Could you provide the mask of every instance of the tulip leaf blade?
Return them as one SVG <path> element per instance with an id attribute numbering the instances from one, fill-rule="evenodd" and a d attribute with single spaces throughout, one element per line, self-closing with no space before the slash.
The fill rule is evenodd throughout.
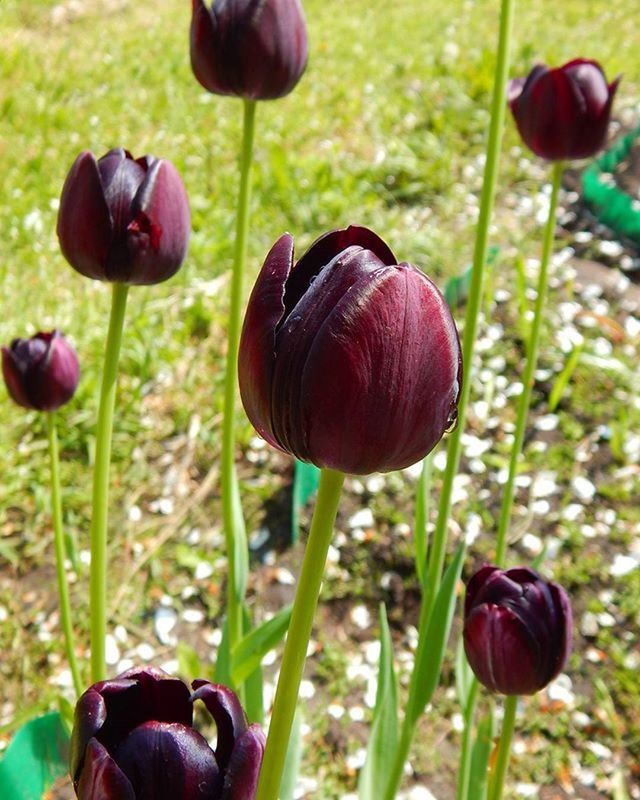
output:
<path id="1" fill-rule="evenodd" d="M 427 529 L 428 519 L 429 493 L 431 485 L 431 479 L 433 463 L 433 451 L 423 459 L 421 472 L 416 489 L 414 532 L 415 558 L 416 571 L 421 585 L 424 588 L 427 575 L 428 533 Z"/>
<path id="2" fill-rule="evenodd" d="M 264 681 L 263 671 L 260 663 L 254 671 L 250 673 L 244 682 L 244 691 L 245 710 L 250 723 L 264 724 L 264 697 L 263 693 Z M 245 603 L 243 606 L 243 632 L 244 636 L 249 635 L 253 628 L 250 612 Z"/>
<path id="3" fill-rule="evenodd" d="M 415 685 L 421 689 L 413 693 L 411 704 L 407 709 L 407 715 L 415 724 L 432 697 L 438 684 L 447 642 L 452 624 L 456 601 L 456 590 L 466 551 L 464 542 L 458 548 L 453 559 L 445 572 L 429 619 L 424 622 L 419 631 L 418 645 L 414 675 Z"/>
<path id="4" fill-rule="evenodd" d="M 18 800 L 41 800 L 46 790 L 60 777 L 68 773 L 69 743 L 69 735 L 58 712 L 54 712 L 30 720 L 16 732 L 4 756 L 0 761 L 0 797 Z"/>
<path id="5" fill-rule="evenodd" d="M 398 734 L 397 679 L 394 667 L 393 647 L 387 618 L 385 604 L 380 604 L 380 651 L 377 688 L 373 719 L 365 763 L 360 773 L 358 788 L 359 800 L 377 800 L 380 796 L 380 787 L 385 785 L 394 761 L 397 746 Z"/>
<path id="6" fill-rule="evenodd" d="M 249 561 L 246 529 L 236 471 L 234 469 L 232 484 L 233 526 L 233 536 L 235 591 L 237 602 L 243 603 L 246 591 L 249 569 Z"/>
<path id="7" fill-rule="evenodd" d="M 466 709 L 468 704 L 472 684 L 474 676 L 465 654 L 463 637 L 460 637 L 456 649 L 455 672 L 455 680 L 459 703 L 462 709 Z"/>
<path id="8" fill-rule="evenodd" d="M 287 631 L 291 615 L 292 607 L 288 605 L 270 619 L 250 631 L 235 647 L 231 655 L 230 668 L 233 685 L 241 685 L 259 667 L 265 655 L 281 641 Z"/>
<path id="9" fill-rule="evenodd" d="M 222 637 L 217 652 L 214 670 L 214 681 L 229 686 L 232 684 L 231 671 L 231 658 L 228 623 L 225 618 L 222 628 Z"/>
<path id="10" fill-rule="evenodd" d="M 178 663 L 178 673 L 189 682 L 195 679 L 202 678 L 204 674 L 201 660 L 193 647 L 183 642 L 178 642 L 176 652 Z"/>
<path id="11" fill-rule="evenodd" d="M 279 800 L 294 800 L 297 778 L 299 773 L 302 753 L 302 744 L 301 729 L 302 719 L 300 709 L 298 709 L 295 714 L 288 746 L 280 787 Z"/>
<path id="12" fill-rule="evenodd" d="M 478 723 L 476 734 L 472 750 L 467 800 L 485 800 L 486 796 L 488 777 L 489 762 L 493 748 L 493 715 L 490 710 Z"/>

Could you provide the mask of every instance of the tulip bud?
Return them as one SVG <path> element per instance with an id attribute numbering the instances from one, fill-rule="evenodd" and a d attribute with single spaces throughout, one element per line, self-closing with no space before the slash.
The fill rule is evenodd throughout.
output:
<path id="1" fill-rule="evenodd" d="M 191 65 L 196 78 L 205 89 L 216 94 L 239 96 L 247 99 L 264 100 L 279 98 L 289 93 L 299 81 L 306 67 L 308 52 L 306 26 L 300 0 L 215 0 L 209 10 L 202 0 L 193 0 L 193 9 L 190 38 Z"/>
<path id="2" fill-rule="evenodd" d="M 70 771 L 77 797 L 81 800 L 254 800 L 265 743 L 264 734 L 258 725 L 249 725 L 236 694 L 226 687 L 201 680 L 192 683 L 195 690 L 192 694 L 184 683 L 155 668 L 133 668 L 112 679 L 93 684 L 80 698 L 76 706 L 71 743 Z M 211 749 L 206 739 L 192 727 L 193 701 L 201 699 L 217 725 L 217 740 L 215 750 Z"/>
<path id="3" fill-rule="evenodd" d="M 261 435 L 271 444 L 315 465 L 355 474 L 401 469 L 419 460 L 434 447 L 444 433 L 455 421 L 462 376 L 461 354 L 457 331 L 447 304 L 437 287 L 416 267 L 398 263 L 386 244 L 371 230 L 354 226 L 322 235 L 293 268 L 293 238 L 285 233 L 269 252 L 249 300 L 240 343 L 239 366 L 240 392 L 248 417 Z"/>
<path id="4" fill-rule="evenodd" d="M 94 279 L 133 284 L 155 284 L 170 278 L 178 269 L 185 258 L 190 230 L 190 216 L 187 196 L 181 178 L 171 163 L 147 155 L 135 160 L 125 149 L 113 149 L 97 161 L 91 152 L 85 151 L 78 156 L 66 179 L 61 196 L 57 227 L 61 250 L 68 261 L 81 274 Z"/>
<path id="5" fill-rule="evenodd" d="M 600 65 L 594 61 L 576 59 L 554 70 L 542 65 L 535 66 L 528 77 L 512 80 L 508 89 L 509 104 L 521 137 L 527 146 L 537 155 L 550 161 L 591 158 L 605 145 L 612 103 L 620 78 L 608 85 Z"/>
<path id="6" fill-rule="evenodd" d="M 17 404 L 26 408 L 44 411 L 54 411 L 69 401 L 75 392 L 79 379 L 79 365 L 75 350 L 58 330 L 47 333 L 38 333 L 30 339 L 14 339 L 9 347 L 2 347 L 2 368 L 5 381 L 9 394 Z"/>
<path id="7" fill-rule="evenodd" d="M 473 671 L 480 682 L 492 692 L 508 695 L 533 694 L 543 688 L 557 676 L 565 665 L 571 649 L 572 629 L 572 613 L 569 599 L 563 588 L 556 583 L 546 582 L 532 569 L 521 567 L 503 571 L 494 566 L 485 565 L 468 582 L 465 602 L 464 643 L 466 655 Z"/>

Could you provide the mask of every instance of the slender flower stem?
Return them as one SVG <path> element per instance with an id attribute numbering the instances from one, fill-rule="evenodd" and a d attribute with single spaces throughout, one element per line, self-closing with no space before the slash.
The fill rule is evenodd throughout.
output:
<path id="1" fill-rule="evenodd" d="M 243 286 L 248 236 L 250 196 L 250 179 L 253 151 L 256 100 L 244 100 L 243 135 L 240 165 L 240 182 L 236 224 L 235 252 L 230 291 L 230 306 L 228 324 L 221 463 L 221 484 L 225 538 L 228 561 L 227 596 L 227 612 L 229 643 L 232 650 L 243 635 L 243 620 L 242 605 L 245 588 L 238 579 L 237 552 L 245 552 L 244 531 L 237 521 L 241 513 L 238 497 L 237 475 L 235 469 L 235 429 L 236 389 L 238 370 L 237 364 L 242 317 Z M 240 536 L 244 541 L 238 542 Z"/>
<path id="2" fill-rule="evenodd" d="M 454 480 L 458 470 L 461 452 L 461 440 L 465 425 L 471 385 L 471 374 L 479 312 L 482 300 L 489 231 L 495 196 L 505 114 L 507 77 L 509 69 L 511 33 L 513 20 L 514 0 L 502 0 L 496 65 L 486 159 L 473 258 L 473 267 L 466 312 L 462 348 L 463 361 L 465 372 L 458 405 L 458 424 L 448 440 L 446 468 L 441 491 L 436 527 L 429 553 L 426 585 L 420 611 L 419 630 L 426 630 L 441 582 L 447 545 L 447 534 Z M 394 798 L 401 781 L 404 763 L 408 755 L 415 730 L 415 722 L 406 715 L 385 796 L 387 800 Z M 410 693 L 417 686 L 418 676 L 412 673 Z"/>
<path id="3" fill-rule="evenodd" d="M 466 800 L 469 789 L 472 749 L 472 743 L 473 723 L 477 701 L 479 684 L 477 680 L 474 676 L 470 686 L 466 707 L 464 710 L 464 727 L 458 772 L 458 778 L 456 792 L 456 800 Z"/>
<path id="4" fill-rule="evenodd" d="M 95 459 L 94 468 L 91 531 L 90 608 L 91 670 L 92 683 L 106 678 L 105 648 L 106 626 L 106 593 L 109 474 L 114 405 L 115 400 L 118 364 L 128 292 L 128 285 L 114 282 L 112 292 L 112 303 L 106 345 L 97 423 Z"/>
<path id="5" fill-rule="evenodd" d="M 331 541 L 341 490 L 345 477 L 343 473 L 324 468 L 321 473 L 317 499 L 304 556 L 283 656 L 263 762 L 256 796 L 256 800 L 277 800 L 283 770 L 309 641 L 321 586 L 328 549 Z"/>
<path id="6" fill-rule="evenodd" d="M 510 757 L 512 740 L 514 731 L 518 699 L 516 695 L 506 696 L 504 708 L 504 715 L 500 740 L 497 758 L 493 775 L 492 774 L 488 795 L 488 800 L 500 800 L 502 793 L 507 769 Z"/>
<path id="7" fill-rule="evenodd" d="M 447 461 L 429 565 L 427 590 L 423 602 L 425 612 L 429 617 L 441 580 L 447 541 L 447 533 L 454 479 L 457 473 L 461 454 L 461 440 L 464 430 L 472 380 L 471 375 L 479 311 L 482 302 L 483 286 L 489 231 L 495 196 L 505 114 L 507 77 L 509 69 L 511 33 L 513 20 L 514 0 L 502 0 L 496 69 L 494 83 L 487 151 L 473 259 L 473 269 L 465 319 L 462 349 L 465 373 L 458 408 L 458 423 L 448 442 Z"/>
<path id="8" fill-rule="evenodd" d="M 61 623 L 64 635 L 66 655 L 71 672 L 76 696 L 80 695 L 84 688 L 74 646 L 74 637 L 68 586 L 64 564 L 65 552 L 59 466 L 59 453 L 55 411 L 47 413 L 47 429 L 50 454 L 51 484 L 51 493 L 57 578 Z"/>
<path id="9" fill-rule="evenodd" d="M 555 162 L 552 171 L 552 189 L 548 217 L 544 233 L 543 250 L 538 280 L 537 294 L 532 325 L 526 355 L 526 362 L 523 380 L 523 388 L 518 405 L 514 442 L 511 450 L 508 477 L 503 493 L 498 529 L 496 551 L 496 565 L 503 568 L 506 556 L 507 536 L 512 509 L 518 460 L 521 454 L 537 364 L 540 336 L 547 293 L 548 273 L 554 238 L 557 204 L 563 169 L 563 162 Z"/>

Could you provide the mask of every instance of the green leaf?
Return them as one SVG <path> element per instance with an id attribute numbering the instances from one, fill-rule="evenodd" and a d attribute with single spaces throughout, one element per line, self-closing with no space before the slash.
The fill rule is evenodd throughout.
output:
<path id="1" fill-rule="evenodd" d="M 386 783 L 395 758 L 398 736 L 397 683 L 393 659 L 393 647 L 384 604 L 380 605 L 380 654 L 376 700 L 373 719 L 365 763 L 360 773 L 358 791 L 360 800 L 379 800 L 381 789 Z"/>
<path id="2" fill-rule="evenodd" d="M 415 560 L 416 570 L 420 583 L 424 588 L 427 573 L 428 535 L 427 529 L 429 494 L 430 490 L 434 450 L 423 459 L 421 474 L 416 489 L 414 534 L 415 550 Z"/>
<path id="3" fill-rule="evenodd" d="M 0 797 L 12 800 L 40 800 L 47 789 L 60 777 L 64 776 L 68 770 L 69 748 L 69 736 L 57 711 L 32 720 L 17 731 L 0 763 Z"/>
<path id="4" fill-rule="evenodd" d="M 411 706 L 407 708 L 407 714 L 411 721 L 415 724 L 433 695 L 438 684 L 447 641 L 449 636 L 456 602 L 456 588 L 459 579 L 466 550 L 465 545 L 461 544 L 445 573 L 435 601 L 431 616 L 419 632 L 418 646 L 414 671 L 415 685 L 421 688 L 415 692 Z"/>
<path id="5" fill-rule="evenodd" d="M 299 773 L 302 751 L 301 724 L 302 719 L 300 710 L 298 709 L 295 714 L 288 746 L 281 782 L 279 796 L 280 800 L 294 800 L 294 795 L 297 779 Z"/>
<path id="6" fill-rule="evenodd" d="M 470 266 L 460 275 L 449 278 L 445 284 L 443 293 L 446 301 L 450 308 L 454 309 L 464 303 L 468 295 L 472 274 L 472 267 Z"/>
<path id="7" fill-rule="evenodd" d="M 548 404 L 550 412 L 554 412 L 557 407 L 572 376 L 576 368 L 583 348 L 583 344 L 578 344 L 573 348 L 564 368 L 555 381 L 550 393 Z"/>
<path id="8" fill-rule="evenodd" d="M 460 636 L 456 650 L 455 675 L 457 692 L 460 708 L 464 711 L 467 707 L 470 692 L 474 676 L 465 654 L 463 637 Z"/>
<path id="9" fill-rule="evenodd" d="M 231 687 L 233 683 L 231 676 L 231 658 L 229 636 L 228 623 L 225 618 L 222 629 L 222 636 L 220 644 L 218 648 L 214 671 L 214 681 Z"/>
<path id="10" fill-rule="evenodd" d="M 320 469 L 314 465 L 296 460 L 294 467 L 293 491 L 292 502 L 291 539 L 292 543 L 297 541 L 299 537 L 299 517 L 301 509 L 305 506 L 308 501 L 317 491 L 319 485 L 320 473 Z"/>
<path id="11" fill-rule="evenodd" d="M 265 655 L 277 645 L 283 638 L 288 628 L 292 607 L 288 606 L 281 610 L 273 617 L 247 634 L 234 648 L 231 659 L 231 674 L 234 685 L 240 685 L 259 667 Z"/>
<path id="12" fill-rule="evenodd" d="M 468 794 L 466 800 L 485 800 L 486 796 L 488 775 L 488 767 L 493 747 L 493 716 L 490 712 L 478 722 L 476 737 L 472 751 Z"/>
<path id="13" fill-rule="evenodd" d="M 64 695 L 60 694 L 57 698 L 57 702 L 61 721 L 69 737 L 70 737 L 73 726 L 75 707 Z"/>
<path id="14" fill-rule="evenodd" d="M 259 665 L 247 678 L 244 684 L 245 704 L 245 709 L 250 723 L 255 723 L 264 724 L 264 698 L 263 694 L 264 682 L 264 677 L 261 665 Z M 252 632 L 252 622 L 249 610 L 245 603 L 243 606 L 243 634 L 246 636 Z"/>
<path id="15" fill-rule="evenodd" d="M 195 679 L 204 677 L 204 672 L 201 660 L 193 647 L 182 642 L 178 642 L 177 649 L 178 670 L 179 674 L 189 682 Z"/>
<path id="16" fill-rule="evenodd" d="M 243 603 L 246 591 L 249 569 L 249 562 L 247 537 L 236 471 L 234 469 L 232 484 L 233 514 L 233 528 L 234 534 L 233 539 L 235 580 L 236 596 L 239 603 Z"/>

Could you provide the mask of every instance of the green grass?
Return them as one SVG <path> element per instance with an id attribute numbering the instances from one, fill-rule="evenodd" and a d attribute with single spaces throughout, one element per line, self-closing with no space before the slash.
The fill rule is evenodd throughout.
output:
<path id="1" fill-rule="evenodd" d="M 75 528 L 82 548 L 87 547 L 93 430 L 108 301 L 108 287 L 80 278 L 62 259 L 55 236 L 56 205 L 68 168 L 82 149 L 99 155 L 114 146 L 126 146 L 137 156 L 147 152 L 172 160 L 179 168 L 190 196 L 194 233 L 186 266 L 168 284 L 130 291 L 115 425 L 112 537 L 119 554 L 113 558 L 113 584 L 119 587 L 147 548 L 155 554 L 134 576 L 118 610 L 120 618 L 133 627 L 147 628 L 149 615 L 165 591 L 177 596 L 192 584 L 192 556 L 219 556 L 220 510 L 216 476 L 201 501 L 179 519 L 150 513 L 150 504 L 162 495 L 176 465 L 187 494 L 178 500 L 178 509 L 218 460 L 227 275 L 231 262 L 241 102 L 208 95 L 195 83 L 188 64 L 189 1 L 167 0 L 152 5 L 132 2 L 88 1 L 81 14 L 55 23 L 54 1 L 3 0 L 0 5 L 0 344 L 41 329 L 59 327 L 77 344 L 83 375 L 76 399 L 60 415 L 67 524 Z M 478 194 L 495 50 L 497 2 L 452 0 L 307 0 L 311 61 L 300 86 L 286 100 L 259 105 L 249 269 L 252 278 L 271 244 L 285 229 L 295 234 L 299 254 L 320 232 L 354 222 L 374 227 L 389 243 L 399 259 L 417 263 L 441 283 L 470 263 L 475 220 L 467 196 Z M 55 691 L 43 678 L 55 671 L 56 640 L 42 644 L 32 634 L 40 612 L 48 616 L 55 606 L 52 594 L 41 591 L 52 578 L 45 427 L 36 415 L 14 408 L 0 388 L 0 604 L 8 609 L 8 621 L 0 623 L 0 696 L 20 708 L 55 704 Z M 617 107 L 636 107 L 640 87 L 640 50 L 629 31 L 637 24 L 628 0 L 569 0 L 519 4 L 516 20 L 513 75 L 526 73 L 535 60 L 560 63 L 578 55 L 599 58 L 609 77 L 624 73 Z M 568 481 L 576 449 L 600 422 L 638 427 L 620 409 L 635 391 L 624 376 L 604 375 L 594 388 L 593 369 L 579 365 L 559 409 L 561 438 L 544 454 L 526 453 L 530 469 L 554 469 Z M 524 154 L 510 122 L 506 137 L 493 240 L 506 253 L 492 279 L 497 286 L 513 286 L 514 251 L 527 258 L 538 253 L 535 221 L 513 218 L 510 195 L 538 189 L 540 166 L 520 161 Z M 621 650 L 615 631 L 604 631 L 596 644 L 611 656 L 603 667 L 618 711 L 624 718 L 624 740 L 637 761 L 640 693 L 625 660 L 629 648 L 637 646 L 639 611 L 637 574 L 618 581 L 620 616 L 636 639 Z M 558 736 L 543 758 L 526 755 L 514 767 L 516 776 L 556 781 L 571 747 L 582 753 L 585 737 L 535 707 L 533 732 Z M 609 554 L 569 526 L 557 564 L 560 578 L 586 598 L 593 575 L 605 581 Z M 259 526 L 263 504 L 284 481 L 286 461 L 269 459 L 277 474 L 242 466 L 250 530 Z M 609 466 L 599 486 L 602 501 L 614 507 L 627 530 L 640 523 L 636 502 L 640 486 L 623 485 Z M 384 531 L 412 515 L 406 481 L 394 478 L 394 493 L 376 497 L 372 504 Z M 379 599 L 361 550 L 355 552 L 352 581 L 328 581 L 332 596 Z M 343 688 L 348 646 L 335 641 L 318 662 L 318 676 L 336 693 Z M 208 619 L 218 618 L 225 565 L 217 563 L 209 585 L 200 594 Z M 469 501 L 490 533 L 494 514 L 490 503 L 475 496 L 484 488 L 496 496 L 496 486 L 480 477 Z M 418 773 L 438 778 L 427 751 L 444 724 L 425 724 Z M 582 708 L 595 701 L 589 688 L 597 668 L 574 657 Z M 515 334 L 504 340 L 509 377 L 515 376 L 519 352 Z M 340 769 L 330 769 L 324 797 L 340 797 Z M 494 467 L 505 463 L 507 448 L 498 440 L 486 458 Z M 86 607 L 86 575 L 72 589 L 79 609 Z M 240 414 L 240 447 L 245 448 L 253 433 Z M 182 542 L 194 527 L 203 537 L 197 550 Z M 127 511 L 133 504 L 144 510 L 142 523 L 128 521 Z M 491 555 L 491 536 L 483 537 L 475 556 Z M 545 345 L 551 363 L 559 359 L 548 330 Z M 77 617 L 81 640 L 86 645 L 86 612 Z M 615 352 L 634 371 L 637 363 L 627 353 Z M 319 767 L 312 747 L 306 774 Z M 541 521 L 545 532 L 554 532 L 557 521 Z M 509 308 L 509 322 L 516 328 L 516 304 Z M 192 440 L 186 435 L 190 425 L 200 424 Z M 624 394 L 612 405 L 615 388 Z M 618 747 L 609 728 L 607 742 Z M 534 398 L 543 410 L 546 396 Z"/>

